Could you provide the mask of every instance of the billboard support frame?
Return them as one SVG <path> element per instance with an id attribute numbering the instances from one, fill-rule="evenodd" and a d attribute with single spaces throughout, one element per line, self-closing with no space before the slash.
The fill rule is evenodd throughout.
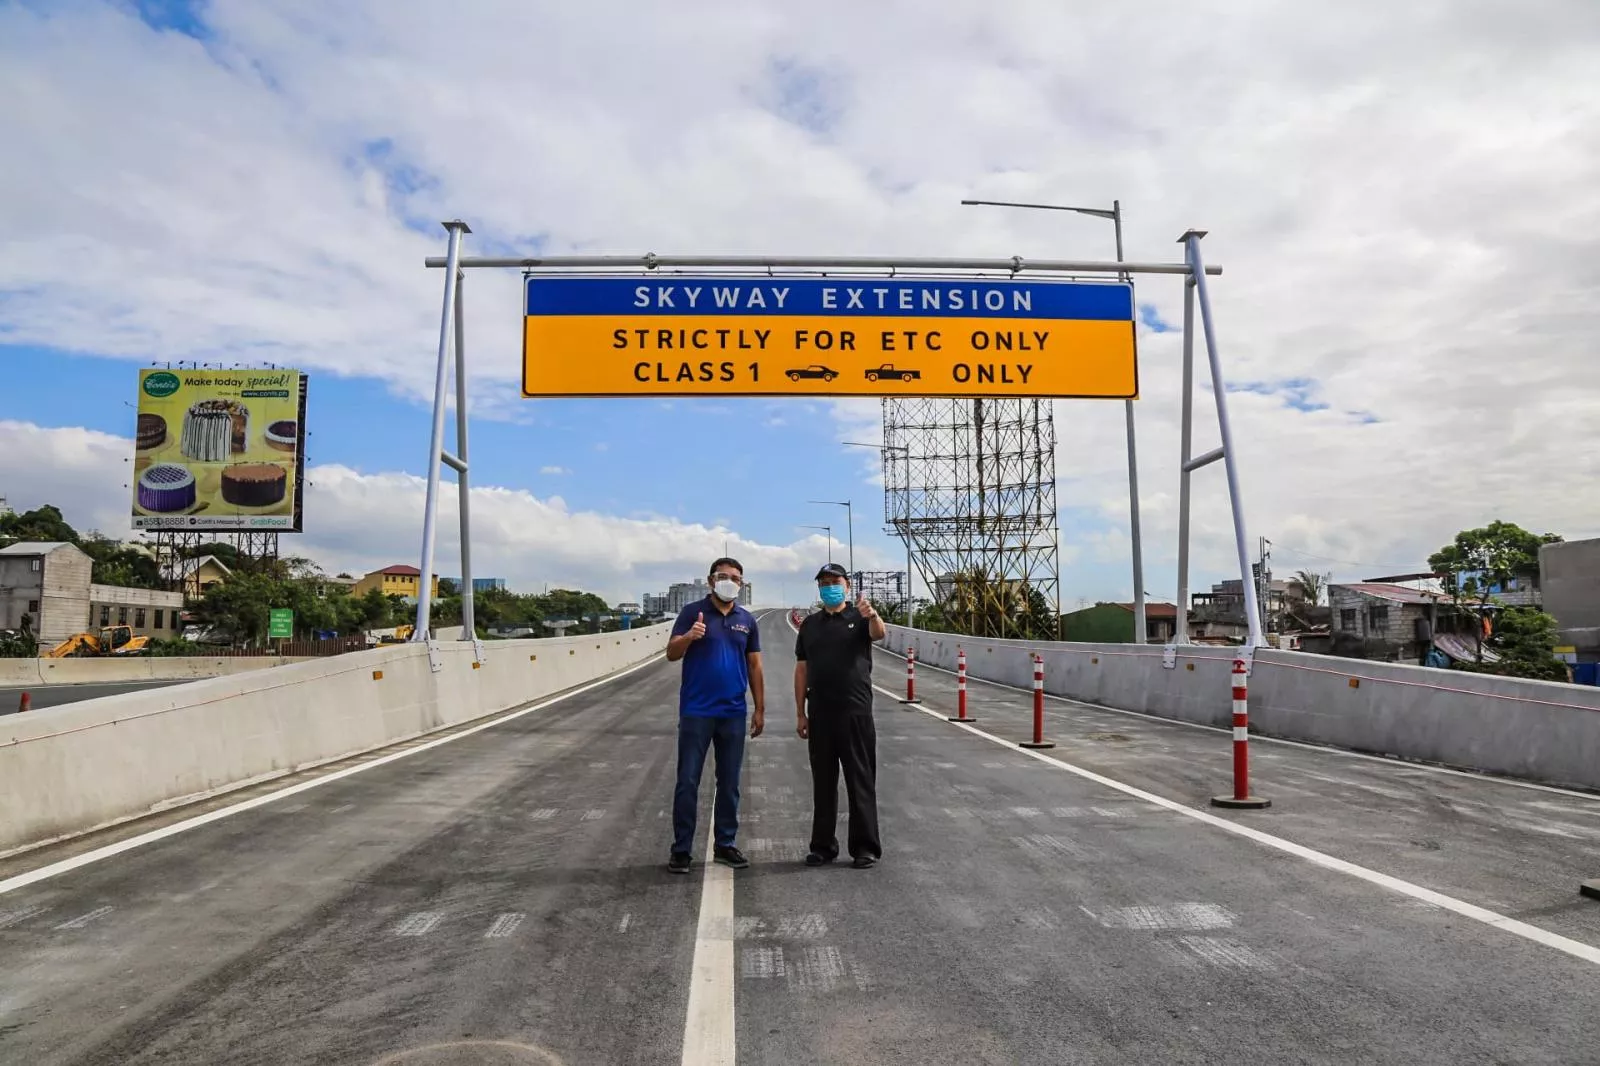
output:
<path id="1" fill-rule="evenodd" d="M 1247 601 L 1255 599 L 1249 580 L 1248 547 L 1241 492 L 1213 318 L 1205 277 L 1221 275 L 1222 267 L 1204 263 L 1198 245 L 1206 231 L 1191 228 L 1179 240 L 1186 252 L 1182 263 L 1079 260 L 1031 260 L 1017 255 L 1009 258 L 761 256 L 591 255 L 528 257 L 461 256 L 462 238 L 471 229 L 457 218 L 443 223 L 449 235 L 446 256 L 424 258 L 426 268 L 444 268 L 446 276 L 437 366 L 417 620 L 412 640 L 428 640 L 436 527 L 435 516 L 443 460 L 459 473 L 464 618 L 470 616 L 470 519 L 467 490 L 463 280 L 467 269 L 520 269 L 526 271 L 626 273 L 676 267 L 739 270 L 899 271 L 1030 272 L 1122 276 L 1137 274 L 1184 276 L 1186 305 L 1198 292 L 1202 332 L 1208 355 L 1222 446 L 1214 457 L 1224 460 L 1236 543 Z M 1183 401 L 1185 433 L 1179 472 L 1185 492 L 1180 514 L 1178 640 L 1187 641 L 1185 593 L 1189 552 L 1188 485 L 1191 469 L 1188 442 L 1192 395 L 1186 394 Z M 454 457 L 443 451 L 444 418 L 452 331 L 456 342 L 458 445 L 463 454 Z M 1184 381 L 1193 382 L 1193 314 L 1184 315 Z M 1263 640 L 1254 602 L 1246 602 L 1251 621 L 1247 647 L 1259 646 Z"/>

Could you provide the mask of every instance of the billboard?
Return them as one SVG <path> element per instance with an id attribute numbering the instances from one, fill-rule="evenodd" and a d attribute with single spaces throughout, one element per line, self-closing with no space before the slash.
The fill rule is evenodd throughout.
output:
<path id="1" fill-rule="evenodd" d="M 133 528 L 148 530 L 300 532 L 302 528 L 302 498 L 307 377 L 297 369 L 187 370 L 144 369 L 139 372 L 137 433 L 133 481 Z"/>
<path id="2" fill-rule="evenodd" d="M 525 279 L 523 395 L 530 397 L 743 395 L 1137 398 L 1133 287 L 1126 282 L 1021 280 L 1016 278 L 646 277 L 530 275 Z"/>

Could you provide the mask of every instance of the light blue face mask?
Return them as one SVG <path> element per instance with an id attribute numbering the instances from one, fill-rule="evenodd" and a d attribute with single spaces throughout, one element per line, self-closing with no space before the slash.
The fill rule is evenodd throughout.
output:
<path id="1" fill-rule="evenodd" d="M 844 603 L 846 598 L 846 592 L 843 584 L 831 584 L 819 586 L 820 599 L 824 606 L 830 608 L 837 607 Z"/>

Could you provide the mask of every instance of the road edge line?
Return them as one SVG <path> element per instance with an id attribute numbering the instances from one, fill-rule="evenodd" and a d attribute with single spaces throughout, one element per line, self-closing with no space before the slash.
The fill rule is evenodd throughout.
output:
<path id="1" fill-rule="evenodd" d="M 681 1056 L 681 1066 L 736 1066 L 736 1044 L 733 922 L 734 900 L 734 870 L 714 862 L 715 832 L 714 820 L 708 818 L 702 887 Z"/>
<path id="2" fill-rule="evenodd" d="M 1200 822 L 1329 869 L 1418 900 L 1544 946 L 1550 947 L 1591 964 L 1600 965 L 1600 949 L 1416 884 L 1179 803 L 1034 750 L 1019 748 L 1014 743 L 969 725 L 947 720 L 947 713 L 920 705 L 916 710 L 996 744 L 1010 752 L 1044 762 L 1082 778 Z M 873 689 L 893 699 L 895 694 L 875 684 Z"/>
<path id="3" fill-rule="evenodd" d="M 236 803 L 92 850 L 0 881 L 0 896 L 228 817 L 444 745 L 564 701 L 620 679 L 659 661 L 658 656 L 653 655 L 644 661 L 577 688 L 495 717 L 488 721 L 431 741 Z"/>

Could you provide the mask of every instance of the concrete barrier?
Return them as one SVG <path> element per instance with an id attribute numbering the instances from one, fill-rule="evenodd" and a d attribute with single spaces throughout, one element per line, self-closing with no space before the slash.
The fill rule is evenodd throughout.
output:
<path id="1" fill-rule="evenodd" d="M 164 657 L 138 656 L 52 659 L 0 659 L 0 687 L 89 683 L 117 684 L 156 680 L 186 680 L 233 675 L 272 667 L 317 660 L 307 657 L 251 656 L 229 657 L 182 656 Z"/>
<path id="2" fill-rule="evenodd" d="M 1555 785 L 1600 789 L 1600 691 L 1592 687 L 1480 675 L 1260 648 L 1255 654 L 1249 689 L 1250 725 L 1255 733 L 1507 775 Z M 969 675 L 1025 689 L 1031 685 L 1031 656 L 1036 650 L 1045 660 L 1046 690 L 1053 695 L 1221 728 L 1230 724 L 1230 667 L 1236 649 L 1205 646 L 1178 646 L 1169 669 L 1162 646 L 974 640 L 892 626 L 885 645 L 900 655 L 912 644 L 919 661 L 953 671 L 958 643 L 967 653 Z"/>
<path id="3" fill-rule="evenodd" d="M 88 831 L 195 798 L 324 763 L 514 707 L 609 674 L 662 653 L 670 626 L 660 625 L 621 633 L 485 643 L 485 661 L 476 664 L 471 643 L 441 643 L 442 670 L 432 673 L 425 644 L 400 644 L 165 688 L 94 699 L 52 710 L 49 715 L 10 715 L 0 721 L 0 853 Z"/>

